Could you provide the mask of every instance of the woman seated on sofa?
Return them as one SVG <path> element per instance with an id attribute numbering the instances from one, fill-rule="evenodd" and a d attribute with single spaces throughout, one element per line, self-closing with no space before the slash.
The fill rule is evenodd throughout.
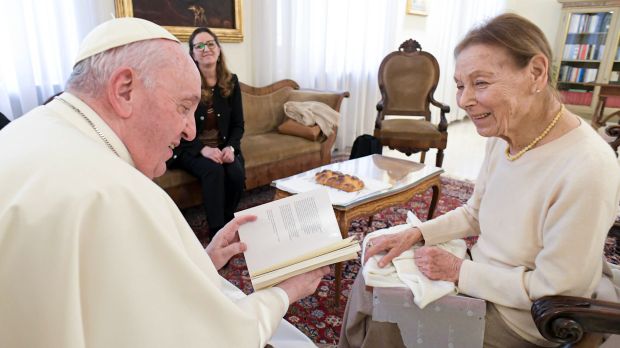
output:
<path id="1" fill-rule="evenodd" d="M 565 108 L 551 82 L 551 49 L 541 30 L 528 20 L 513 14 L 503 14 L 469 32 L 455 49 L 457 102 L 468 114 L 480 135 L 489 138 L 484 161 L 478 177 L 473 195 L 465 205 L 446 214 L 400 233 L 376 237 L 367 248 L 366 257 L 385 253 L 378 263 L 381 268 L 418 242 L 424 241 L 425 246 L 415 251 L 414 261 L 419 270 L 430 279 L 454 282 L 460 293 L 487 300 L 484 347 L 529 347 L 554 345 L 539 334 L 530 313 L 532 301 L 547 295 L 569 295 L 617 301 L 603 257 L 604 238 L 613 222 L 620 197 L 620 169 L 611 149 L 586 122 Z M 369 316 L 372 312 L 372 297 L 367 294 L 362 277 L 358 277 L 351 292 L 344 319 L 339 347 L 362 347 L 403 346 L 398 327 L 394 324 L 373 322 Z M 432 245 L 465 236 L 479 236 L 471 252 L 472 260 L 464 260 Z"/>
<path id="2" fill-rule="evenodd" d="M 209 237 L 212 238 L 220 228 L 233 218 L 233 214 L 238 204 L 244 189 L 245 174 L 244 163 L 240 148 L 240 142 L 244 132 L 244 122 L 240 87 L 237 77 L 228 70 L 217 36 L 209 28 L 199 27 L 189 37 L 189 52 L 200 72 L 202 80 L 201 101 L 195 113 L 196 131 L 196 138 L 191 141 L 183 141 L 174 151 L 174 155 L 168 162 L 168 168 L 182 168 L 199 179 L 202 189 L 203 203 L 209 227 Z"/>

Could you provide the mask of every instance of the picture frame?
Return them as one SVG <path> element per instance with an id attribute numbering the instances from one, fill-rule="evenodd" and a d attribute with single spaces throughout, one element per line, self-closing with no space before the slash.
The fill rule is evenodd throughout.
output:
<path id="1" fill-rule="evenodd" d="M 211 29 L 218 37 L 221 42 L 242 42 L 243 40 L 241 0 L 115 0 L 115 9 L 116 17 L 136 17 L 146 19 L 162 26 L 185 43 L 195 28 L 201 26 L 205 26 Z"/>
<path id="2" fill-rule="evenodd" d="M 428 14 L 427 5 L 427 1 L 431 1 L 429 0 L 407 0 L 407 5 L 406 12 L 407 14 L 423 16 L 427 16 Z"/>

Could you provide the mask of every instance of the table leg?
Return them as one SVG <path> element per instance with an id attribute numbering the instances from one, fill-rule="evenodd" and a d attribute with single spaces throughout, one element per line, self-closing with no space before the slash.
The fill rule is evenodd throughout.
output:
<path id="1" fill-rule="evenodd" d="M 599 100 L 595 109 L 594 113 L 592 117 L 591 125 L 596 129 L 602 126 L 603 125 L 602 121 L 604 116 L 604 111 L 607 97 L 605 96 L 599 96 Z"/>
<path id="2" fill-rule="evenodd" d="M 432 186 L 431 186 L 433 191 L 430 204 L 429 209 L 427 220 L 429 220 L 433 217 L 438 200 L 440 190 L 439 185 L 434 185 Z"/>
<path id="3" fill-rule="evenodd" d="M 338 309 L 340 302 L 341 286 L 343 266 L 343 262 L 339 262 L 335 264 L 335 285 L 334 304 L 334 308 Z M 344 239 L 348 237 L 348 229 L 350 225 L 351 221 L 347 216 L 346 212 L 335 210 L 335 214 L 338 222 L 342 238 Z"/>
<path id="4" fill-rule="evenodd" d="M 342 278 L 343 262 L 339 262 L 335 264 L 335 287 L 334 304 L 334 308 L 338 310 L 340 302 L 341 284 Z"/>

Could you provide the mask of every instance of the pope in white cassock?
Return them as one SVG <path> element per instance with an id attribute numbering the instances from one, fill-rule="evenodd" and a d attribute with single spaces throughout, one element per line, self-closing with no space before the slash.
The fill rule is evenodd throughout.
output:
<path id="1" fill-rule="evenodd" d="M 325 268 L 294 277 L 272 288 L 246 296 L 216 272 L 235 254 L 247 248 L 237 240 L 237 227 L 255 217 L 236 218 L 218 233 L 205 252 L 175 204 L 151 179 L 164 173 L 166 161 L 181 138 L 192 139 L 196 133 L 193 115 L 200 97 L 200 77 L 195 65 L 178 40 L 164 29 L 150 22 L 135 18 L 120 18 L 103 23 L 92 31 L 83 41 L 65 92 L 47 105 L 35 109 L 10 124 L 0 132 L 0 258 L 0 347 L 263 347 L 269 342 L 277 347 L 312 345 L 310 341 L 282 319 L 289 304 L 314 292 Z"/>

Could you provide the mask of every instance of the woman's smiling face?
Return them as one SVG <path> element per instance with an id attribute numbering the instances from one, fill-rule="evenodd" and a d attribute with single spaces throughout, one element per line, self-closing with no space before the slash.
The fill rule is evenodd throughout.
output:
<path id="1" fill-rule="evenodd" d="M 457 85 L 457 100 L 459 107 L 465 110 L 475 125 L 479 134 L 485 137 L 499 137 L 505 139 L 512 138 L 519 129 L 525 119 L 533 101 L 531 90 L 532 86 L 527 72 L 529 67 L 518 68 L 509 54 L 504 48 L 482 44 L 472 44 L 461 51 L 456 58 L 455 81 Z"/>

